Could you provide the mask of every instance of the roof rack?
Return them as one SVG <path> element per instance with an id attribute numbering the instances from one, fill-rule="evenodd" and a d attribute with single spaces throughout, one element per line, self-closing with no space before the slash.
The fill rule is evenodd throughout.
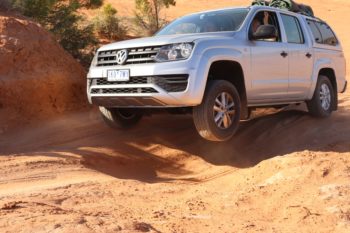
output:
<path id="1" fill-rule="evenodd" d="M 296 3 L 295 1 L 291 0 L 253 0 L 252 3 L 252 5 L 268 6 L 282 9 L 297 13 L 311 17 L 316 18 L 314 15 L 313 9 L 308 5 Z"/>

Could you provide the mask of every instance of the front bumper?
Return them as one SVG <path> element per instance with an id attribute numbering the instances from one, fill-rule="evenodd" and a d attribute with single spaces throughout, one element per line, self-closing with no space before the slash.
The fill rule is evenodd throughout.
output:
<path id="1" fill-rule="evenodd" d="M 185 61 L 180 61 L 159 63 L 137 64 L 118 66 L 113 66 L 91 67 L 88 76 L 87 95 L 90 103 L 100 106 L 113 107 L 179 107 L 194 106 L 200 104 L 201 100 L 200 96 L 196 90 L 194 81 L 196 77 L 195 66 L 189 59 Z M 126 82 L 107 82 L 107 69 L 130 69 L 130 81 Z"/>

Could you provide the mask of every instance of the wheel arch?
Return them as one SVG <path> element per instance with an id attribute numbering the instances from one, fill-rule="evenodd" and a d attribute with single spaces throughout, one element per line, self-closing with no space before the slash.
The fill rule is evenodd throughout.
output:
<path id="1" fill-rule="evenodd" d="M 241 49 L 228 46 L 223 46 L 221 47 L 215 47 L 203 48 L 202 52 L 196 55 L 201 59 L 197 65 L 196 74 L 195 72 L 196 78 L 191 86 L 193 93 L 195 93 L 193 96 L 196 101 L 195 102 L 199 104 L 202 103 L 205 90 L 207 86 L 208 80 L 212 79 L 212 73 L 219 74 L 216 70 L 217 67 L 224 67 L 222 72 L 226 71 L 226 73 L 229 78 L 229 81 L 233 83 L 235 78 L 235 74 L 227 72 L 228 71 L 238 71 L 241 83 L 240 88 L 236 87 L 240 93 L 241 102 L 242 102 L 241 114 L 244 119 L 248 116 L 247 101 L 247 95 L 246 90 L 247 84 L 245 79 L 245 75 L 244 71 L 249 67 L 248 61 L 245 57 L 244 53 Z M 217 80 L 218 79 L 218 75 L 216 75 Z"/>
<path id="2" fill-rule="evenodd" d="M 336 77 L 335 68 L 333 67 L 337 67 L 335 65 L 330 58 L 319 58 L 321 59 L 316 59 L 314 63 L 312 76 L 311 79 L 311 84 L 309 93 L 307 97 L 310 99 L 313 97 L 314 91 L 315 90 L 319 75 L 320 75 L 322 71 L 322 75 L 331 74 L 334 76 L 332 77 Z"/>
<path id="3" fill-rule="evenodd" d="M 241 102 L 241 118 L 243 119 L 247 118 L 248 114 L 247 103 L 247 95 L 245 83 L 245 78 L 243 69 L 241 64 L 234 60 L 217 60 L 212 62 L 209 68 L 207 79 L 207 83 L 211 80 L 225 80 L 233 84 L 236 88 L 239 93 Z"/>
<path id="4" fill-rule="evenodd" d="M 334 103 L 333 110 L 337 110 L 338 102 L 338 97 L 337 92 L 338 94 L 337 82 L 335 72 L 333 68 L 327 67 L 328 68 L 323 68 L 319 70 L 318 74 L 318 78 L 320 76 L 326 76 L 330 81 L 332 85 L 334 92 Z"/>
<path id="5" fill-rule="evenodd" d="M 320 76 L 326 76 L 330 81 L 332 85 L 334 92 L 334 103 L 333 110 L 337 110 L 338 106 L 338 88 L 336 76 L 335 69 L 332 67 L 330 62 L 326 62 L 322 63 L 318 63 L 320 64 L 316 67 L 319 68 L 314 70 L 318 71 L 314 73 L 312 85 L 309 93 L 308 100 L 310 100 L 312 99 L 315 92 L 316 87 L 318 80 Z"/>

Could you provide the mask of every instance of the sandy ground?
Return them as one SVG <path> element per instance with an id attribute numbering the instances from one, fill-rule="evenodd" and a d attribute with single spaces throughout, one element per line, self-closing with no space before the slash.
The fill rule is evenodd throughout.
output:
<path id="1" fill-rule="evenodd" d="M 279 112 L 266 110 L 255 113 L 253 119 L 243 122 L 235 138 L 225 143 L 211 143 L 203 140 L 197 135 L 190 116 L 173 116 L 163 115 L 146 118 L 135 128 L 125 131 L 115 131 L 106 126 L 95 109 L 66 114 L 59 114 L 52 120 L 33 120 L 24 127 L 0 127 L 0 232 L 187 232 L 350 232 L 350 91 L 340 95 L 339 110 L 328 119 L 314 119 L 302 110 L 303 106 L 295 107 Z M 346 55 L 350 54 L 349 33 L 348 29 L 350 2 L 345 0 L 304 0 L 314 6 L 315 12 L 330 23 L 341 38 Z M 172 17 L 194 11 L 236 5 L 247 5 L 247 1 L 190 1 L 179 0 L 176 10 L 165 12 Z M 130 6 L 121 5 L 132 2 L 115 0 L 114 4 L 119 4 L 120 14 L 129 14 Z M 8 113 L 0 112 L 0 117 Z"/>
<path id="2" fill-rule="evenodd" d="M 195 232 L 350 232 L 350 93 L 340 97 L 340 109 L 330 119 L 313 119 L 305 112 L 297 110 L 288 110 L 267 115 L 260 112 L 254 119 L 244 122 L 235 138 L 226 143 L 208 143 L 197 135 L 190 116 L 174 116 L 162 115 L 144 119 L 140 125 L 128 131 L 116 131 L 106 127 L 95 110 L 63 116 L 48 122 L 38 122 L 19 131 L 15 130 L 0 136 L 0 232 Z"/>

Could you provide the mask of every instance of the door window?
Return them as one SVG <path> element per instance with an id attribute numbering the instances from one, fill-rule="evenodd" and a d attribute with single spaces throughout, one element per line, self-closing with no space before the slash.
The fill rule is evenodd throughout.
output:
<path id="1" fill-rule="evenodd" d="M 274 25 L 278 32 L 278 38 L 273 40 L 269 39 L 262 40 L 262 41 L 277 42 L 281 42 L 280 30 L 276 13 L 275 12 L 265 11 L 259 11 L 255 16 L 251 24 L 250 29 L 251 32 L 256 32 L 260 25 Z"/>
<path id="2" fill-rule="evenodd" d="M 303 44 L 304 44 L 304 37 L 301 29 L 300 24 L 297 18 L 293 16 L 282 14 L 281 15 L 282 19 L 286 34 L 288 43 Z"/>

